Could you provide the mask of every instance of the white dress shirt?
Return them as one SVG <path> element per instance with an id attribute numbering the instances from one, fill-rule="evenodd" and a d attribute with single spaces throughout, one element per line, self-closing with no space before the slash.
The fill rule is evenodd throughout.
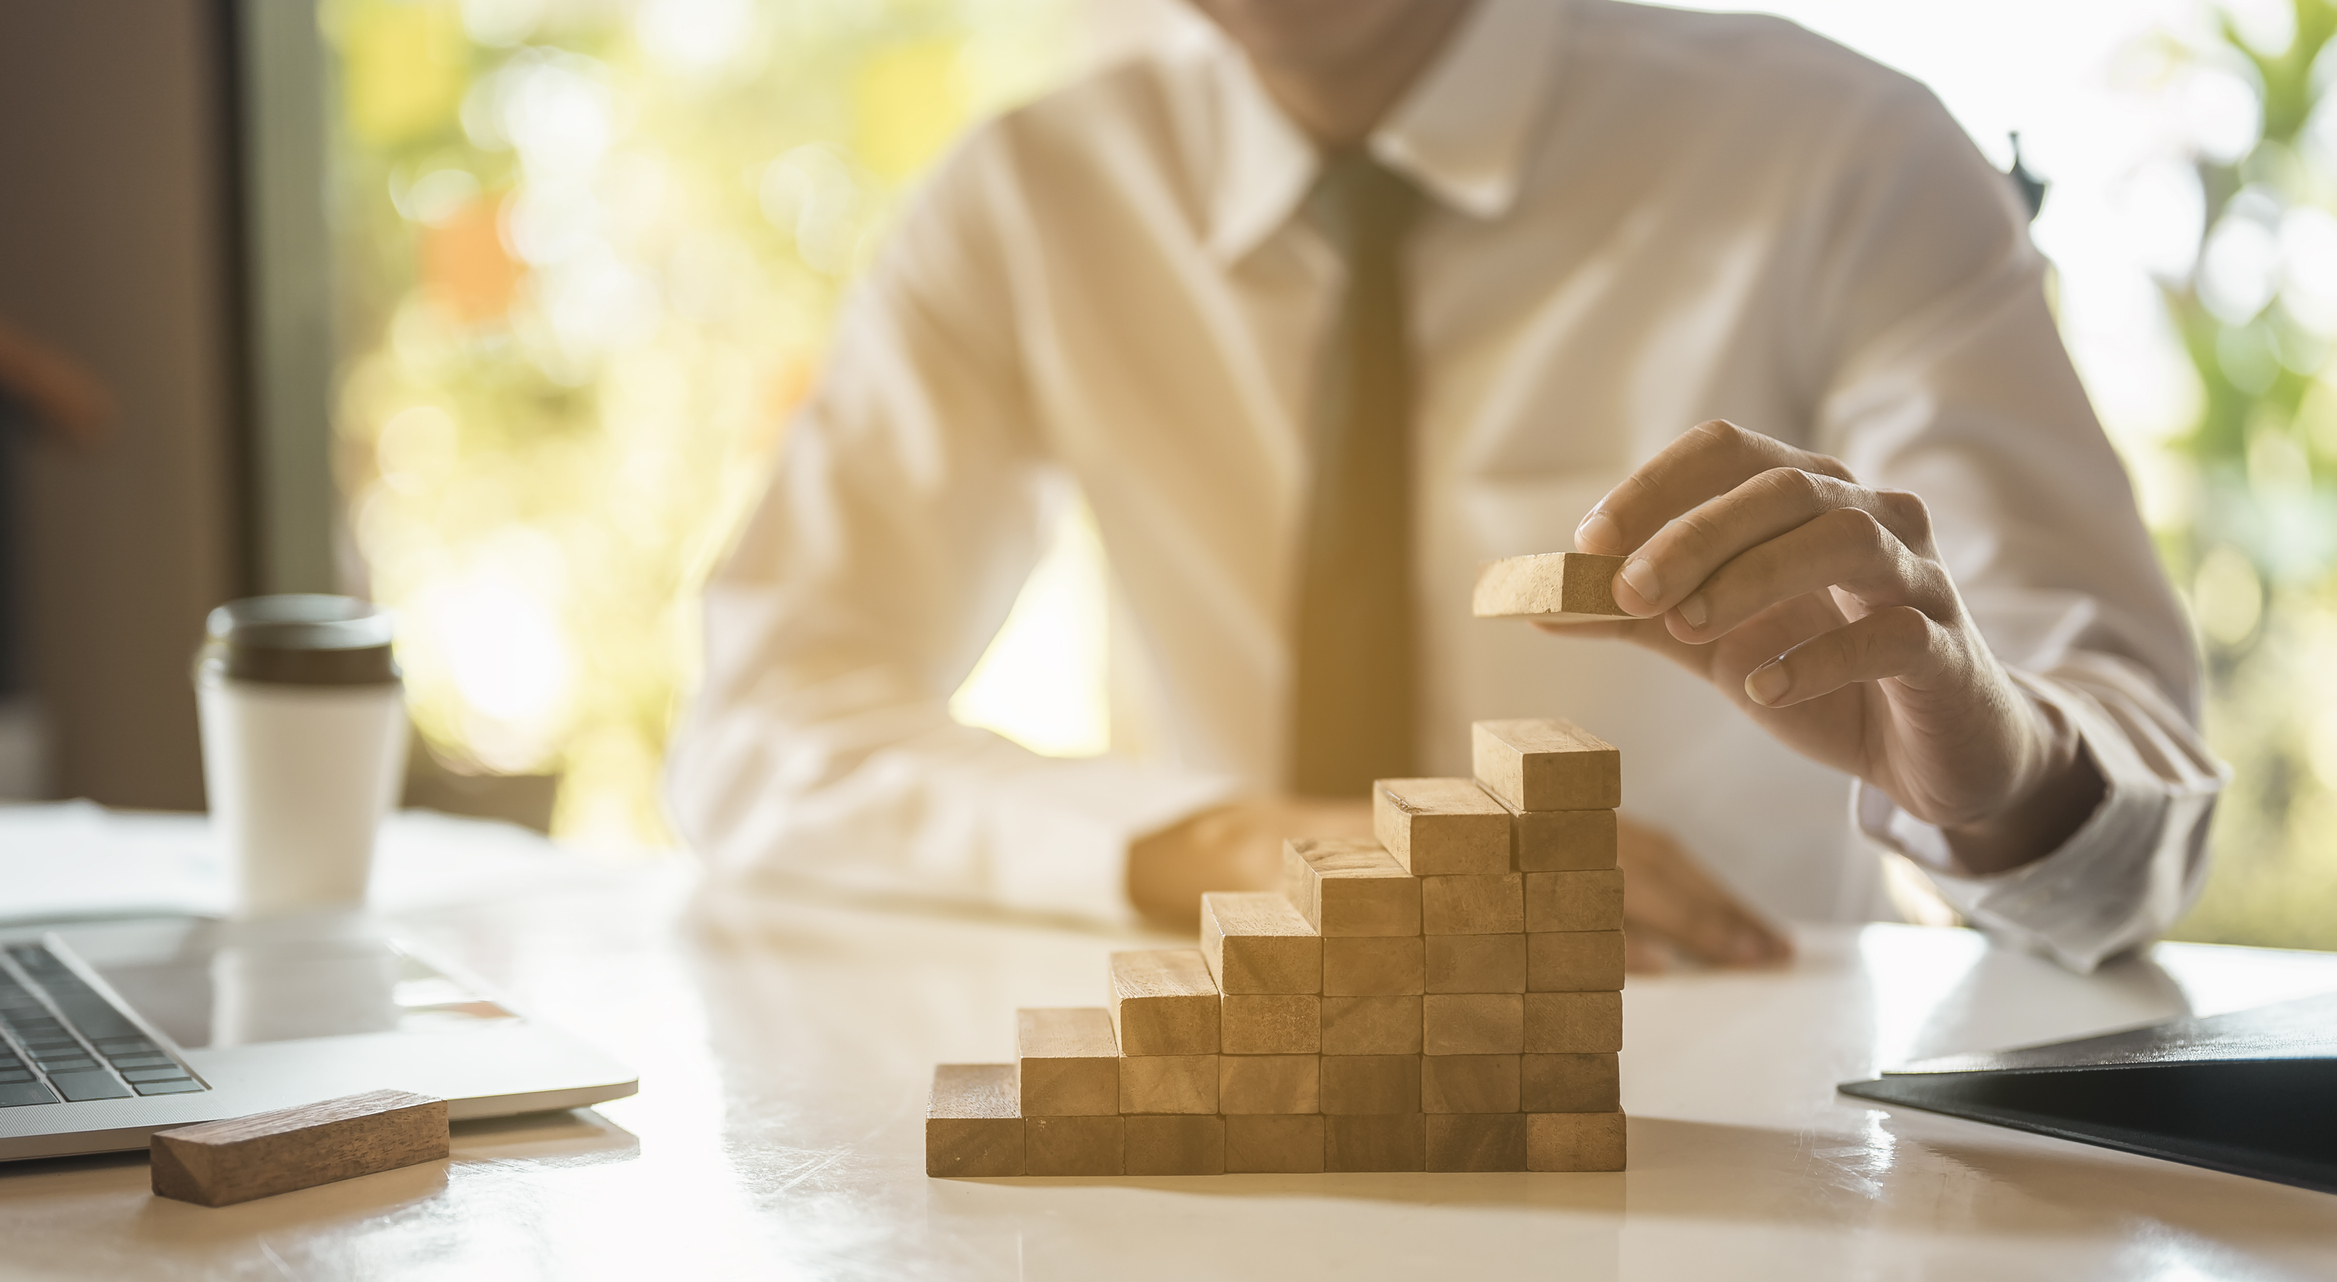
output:
<path id="1" fill-rule="evenodd" d="M 2112 453 L 2059 343 L 2018 199 L 1924 88 L 1785 22 L 1581 0 L 1482 0 L 1368 145 L 1431 197 L 1408 246 L 1408 315 L 1419 373 L 1414 437 L 1422 768 L 1466 776 L 1472 719 L 1557 715 L 1577 721 L 1622 749 L 1625 814 L 1668 830 L 1760 909 L 1788 919 L 1857 920 L 1887 914 L 1874 842 L 1928 865 L 1946 897 L 1977 924 L 2082 969 L 2165 928 L 2197 891 L 2207 818 L 2224 775 L 2196 734 L 2196 655 Z M 1306 485 L 1308 372 L 1341 286 L 1338 261 L 1300 212 L 1318 157 L 1227 43 L 1208 37 L 1118 66 L 976 130 L 917 198 L 842 317 L 826 375 L 791 429 L 772 488 L 706 592 L 707 676 L 670 767 L 670 800 L 685 835 L 719 870 L 1089 914 L 1124 914 L 1128 842 L 1226 799 L 1277 790 L 1285 766 L 1294 566 Z M 1777 744 L 1701 681 L 1647 650 L 1470 617 L 1469 586 L 1487 559 L 1566 548 L 1587 507 L 1686 427 L 1718 417 L 1842 458 L 1864 482 L 1913 489 L 1932 504 L 1942 551 L 1984 633 L 2023 686 L 2071 720 L 2109 785 L 2099 810 L 2061 850 L 2006 876 L 1958 877 L 1940 834 L 1874 792 Z M 946 705 L 1003 620 L 1073 482 L 1092 506 L 1115 580 L 1114 655 L 1145 675 L 1115 684 L 1115 723 L 1152 726 L 1151 741 L 1090 760 L 1050 760 L 950 719 Z"/>

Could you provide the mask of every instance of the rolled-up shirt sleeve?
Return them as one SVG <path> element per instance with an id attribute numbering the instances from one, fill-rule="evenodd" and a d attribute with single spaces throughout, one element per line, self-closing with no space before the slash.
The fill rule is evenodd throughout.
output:
<path id="1" fill-rule="evenodd" d="M 988 902 L 1020 909 L 1118 919 L 1128 914 L 1124 865 L 1129 842 L 1230 796 L 1228 779 L 1118 758 L 1050 759 L 951 718 L 947 704 L 1002 624 L 1071 485 L 1030 425 L 1013 345 L 1012 294 L 983 235 L 984 139 L 977 134 L 918 201 L 843 314 L 822 382 L 790 426 L 774 481 L 704 592 L 705 675 L 670 758 L 666 795 L 684 839 L 721 874 L 753 880 L 802 879 L 855 890 Z"/>
<path id="2" fill-rule="evenodd" d="M 1928 502 L 1939 548 L 1977 625 L 2019 688 L 2076 734 L 2105 785 L 2102 802 L 2075 834 L 2047 856 L 2003 875 L 1975 876 L 1957 865 L 1940 830 L 1909 815 L 1878 789 L 1861 783 L 1852 800 L 1854 822 L 1869 839 L 1924 866 L 1945 899 L 1982 930 L 2082 971 L 2158 936 L 2189 906 L 2205 876 L 2208 818 L 2229 771 L 2207 750 L 2198 727 L 2200 669 L 2195 645 L 2137 512 L 2129 483 L 2070 365 L 2045 301 L 2046 265 L 2027 237 L 2025 210 L 1931 95 L 1910 84 L 1868 116 L 1867 153 L 1877 158 L 1820 228 L 1808 359 L 1822 389 L 1819 440 L 1867 482 L 1911 490 Z"/>

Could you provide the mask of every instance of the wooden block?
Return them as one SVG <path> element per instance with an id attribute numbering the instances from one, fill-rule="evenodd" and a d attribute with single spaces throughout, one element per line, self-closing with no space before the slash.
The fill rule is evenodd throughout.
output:
<path id="1" fill-rule="evenodd" d="M 1103 1176 L 1124 1174 L 1125 1119 L 1118 1116 L 1032 1116 L 1026 1118 L 1026 1174 L 1034 1176 Z"/>
<path id="2" fill-rule="evenodd" d="M 1516 934 L 1526 929 L 1521 875 L 1517 874 L 1435 876 L 1422 879 L 1423 933 L 1429 935 L 1452 934 Z"/>
<path id="3" fill-rule="evenodd" d="M 1290 1055 L 1225 1055 L 1219 1061 L 1218 1112 L 1227 1115 L 1268 1114 L 1312 1114 L 1320 1111 L 1320 1056 L 1294 1054 Z"/>
<path id="4" fill-rule="evenodd" d="M 1520 1079 L 1520 1108 L 1527 1113 L 1602 1113 L 1620 1110 L 1618 1056 L 1612 1053 L 1585 1053 L 1581 1054 L 1529 1054 L 1522 1056 Z"/>
<path id="5" fill-rule="evenodd" d="M 1219 995 L 1204 958 L 1197 949 L 1114 952 L 1110 959 L 1110 1010 L 1121 1053 L 1127 1056 L 1175 1056 L 1216 1054 L 1219 1049 Z"/>
<path id="6" fill-rule="evenodd" d="M 1445 778 L 1378 780 L 1374 787 L 1374 835 L 1400 865 L 1416 876 L 1504 873 L 1513 869 L 1510 847 L 1512 823 L 1505 808 L 1472 780 Z"/>
<path id="7" fill-rule="evenodd" d="M 1321 998 L 1304 994 L 1261 994 L 1257 995 L 1230 995 L 1222 998 L 1222 1049 L 1226 1055 L 1311 1054 L 1319 1052 Z"/>
<path id="8" fill-rule="evenodd" d="M 1534 932 L 1620 931 L 1624 921 L 1624 880 L 1620 869 L 1523 874 L 1524 929 Z"/>
<path id="9" fill-rule="evenodd" d="M 1389 1115 L 1341 1115 L 1324 1117 L 1324 1170 L 1334 1172 L 1425 1171 L 1424 1117 L 1417 1112 Z"/>
<path id="10" fill-rule="evenodd" d="M 1425 1119 L 1427 1171 L 1463 1172 L 1514 1171 L 1528 1170 L 1527 1133 L 1527 1114 L 1513 1112 L 1490 1114 L 1428 1114 Z"/>
<path id="11" fill-rule="evenodd" d="M 1526 986 L 1529 991 L 1612 991 L 1621 989 L 1625 983 L 1623 933 L 1618 930 L 1581 932 L 1539 933 L 1526 935 Z"/>
<path id="12" fill-rule="evenodd" d="M 1323 940 L 1323 996 L 1382 996 L 1417 995 L 1424 990 L 1424 951 L 1421 937 L 1390 937 L 1333 938 Z"/>
<path id="13" fill-rule="evenodd" d="M 1321 1061 L 1320 1111 L 1328 1115 L 1367 1115 L 1417 1113 L 1421 1111 L 1421 1056 L 1408 1054 L 1381 1055 L 1325 1055 Z"/>
<path id="14" fill-rule="evenodd" d="M 1284 843 L 1285 894 L 1289 901 L 1322 937 L 1417 936 L 1420 932 L 1421 911 L 1420 882 L 1375 841 L 1298 838 Z"/>
<path id="15" fill-rule="evenodd" d="M 1219 1056 L 1213 1055 L 1129 1056 L 1121 1059 L 1119 1071 L 1119 1112 L 1123 1114 L 1210 1114 L 1218 1111 Z"/>
<path id="16" fill-rule="evenodd" d="M 1491 563 L 1482 568 L 1473 591 L 1472 612 L 1477 617 L 1523 617 L 1555 622 L 1596 622 L 1632 618 L 1613 599 L 1612 584 L 1625 559 L 1620 556 L 1564 552 L 1511 557 Z"/>
<path id="17" fill-rule="evenodd" d="M 1019 1176 L 1025 1174 L 1025 1125 L 1019 1113 L 1016 1065 L 937 1065 L 926 1120 L 926 1172 L 932 1177 L 976 1177 Z"/>
<path id="18" fill-rule="evenodd" d="M 1320 1173 L 1324 1168 L 1324 1118 L 1318 1114 L 1299 1115 L 1230 1115 L 1225 1118 L 1225 1168 L 1228 1173 Z"/>
<path id="19" fill-rule="evenodd" d="M 1522 997 L 1525 1004 L 1524 1050 L 1529 1053 L 1584 1053 L 1619 1052 L 1622 1048 L 1622 1004 L 1620 992 L 1529 992 Z"/>
<path id="20" fill-rule="evenodd" d="M 1621 803 L 1619 750 L 1567 721 L 1549 719 L 1476 722 L 1472 728 L 1474 770 L 1480 785 L 1515 811 L 1616 809 Z"/>
<path id="21" fill-rule="evenodd" d="M 1126 1175 L 1219 1175 L 1225 1171 L 1225 1123 L 1222 1117 L 1210 1116 L 1132 1116 L 1125 1118 L 1124 1165 Z"/>
<path id="22" fill-rule="evenodd" d="M 1277 893 L 1211 893 L 1202 895 L 1202 950 L 1211 974 L 1223 994 L 1319 993 L 1321 989 L 1321 938 L 1284 896 Z"/>
<path id="23" fill-rule="evenodd" d="M 1425 941 L 1425 991 L 1429 993 L 1513 993 L 1526 991 L 1528 963 L 1527 936 L 1520 934 L 1453 934 L 1428 936 Z"/>
<path id="24" fill-rule="evenodd" d="M 290 1108 L 155 1132 L 150 1143 L 152 1191 L 157 1196 L 218 1207 L 449 1157 L 450 1147 L 447 1106 L 444 1100 L 395 1090 L 377 1090 Z"/>
<path id="25" fill-rule="evenodd" d="M 1019 1111 L 1025 1118 L 1103 1115 L 1119 1113 L 1119 1054 L 1109 1015 L 1103 1008 L 1028 1008 L 1018 1010 Z"/>
<path id="26" fill-rule="evenodd" d="M 1525 994 L 1472 994 L 1468 995 L 1428 995 L 1423 998 L 1423 1052 L 1430 1055 L 1516 1054 L 1526 1049 L 1523 1025 Z"/>
<path id="27" fill-rule="evenodd" d="M 1520 1111 L 1520 1055 L 1443 1055 L 1422 1057 L 1420 1097 L 1424 1113 L 1490 1114 Z"/>
<path id="28" fill-rule="evenodd" d="M 1526 1169 L 1537 1171 L 1621 1171 L 1626 1169 L 1627 1127 L 1625 1115 L 1619 1111 L 1596 1113 L 1554 1113 L 1526 1115 Z"/>
<path id="29" fill-rule="evenodd" d="M 1324 1054 L 1349 1055 L 1416 1054 L 1422 1050 L 1422 998 L 1417 996 L 1321 998 L 1319 1050 Z"/>
<path id="30" fill-rule="evenodd" d="M 1513 846 L 1519 872 L 1580 871 L 1615 868 L 1618 854 L 1619 826 L 1616 811 L 1609 809 L 1512 812 Z"/>

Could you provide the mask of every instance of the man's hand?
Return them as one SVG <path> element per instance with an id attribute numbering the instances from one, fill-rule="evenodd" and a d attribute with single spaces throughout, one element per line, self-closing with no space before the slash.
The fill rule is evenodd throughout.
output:
<path id="1" fill-rule="evenodd" d="M 1575 537 L 1580 551 L 1628 557 L 1612 585 L 1617 605 L 1640 618 L 1624 624 L 1548 625 L 1552 630 L 1623 636 L 1663 652 L 1714 682 L 1762 725 L 1805 756 L 1854 774 L 1887 794 L 1914 817 L 1941 826 L 1961 866 L 1975 874 L 2005 871 L 2041 857 L 2067 840 L 2098 804 L 2104 785 L 2072 728 L 2013 684 L 1973 624 L 1935 547 L 1926 505 L 1912 493 L 1861 486 L 1842 463 L 1726 423 L 1710 421 L 1681 437 L 1610 492 L 1583 521 Z"/>
<path id="2" fill-rule="evenodd" d="M 1128 895 L 1141 914 L 1154 924 L 1181 931 L 1196 930 L 1200 894 L 1210 891 L 1267 891 L 1281 886 L 1283 843 L 1290 837 L 1369 838 L 1372 834 L 1371 803 L 1366 799 L 1338 800 L 1267 798 L 1232 803 L 1203 813 L 1131 844 L 1128 862 Z"/>
<path id="3" fill-rule="evenodd" d="M 1665 971 L 1677 956 L 1712 965 L 1751 966 L 1780 963 L 1792 958 L 1792 943 L 1711 878 L 1675 841 L 1660 831 L 1623 818 L 1619 822 L 1619 864 L 1625 879 L 1625 942 L 1627 970 L 1640 973 Z"/>

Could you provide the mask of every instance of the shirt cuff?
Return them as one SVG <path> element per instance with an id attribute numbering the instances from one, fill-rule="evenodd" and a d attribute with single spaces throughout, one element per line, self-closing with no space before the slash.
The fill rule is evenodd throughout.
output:
<path id="1" fill-rule="evenodd" d="M 1908 814 L 1882 791 L 1858 780 L 1852 798 L 1854 823 L 1880 848 L 1907 856 L 1928 874 L 1944 899 L 1976 926 L 2001 941 L 2049 956 L 2073 972 L 2089 973 L 2112 956 L 2145 942 L 2174 917 L 2187 893 L 2188 846 L 2212 805 L 2214 791 L 2191 788 L 2152 769 L 2125 730 L 2092 697 L 2050 679 L 2013 670 L 2014 683 L 2065 718 L 2104 781 L 2104 794 L 2093 813 L 2065 843 L 2047 856 L 2000 875 L 1979 876 L 1959 872 L 1943 831 Z"/>

